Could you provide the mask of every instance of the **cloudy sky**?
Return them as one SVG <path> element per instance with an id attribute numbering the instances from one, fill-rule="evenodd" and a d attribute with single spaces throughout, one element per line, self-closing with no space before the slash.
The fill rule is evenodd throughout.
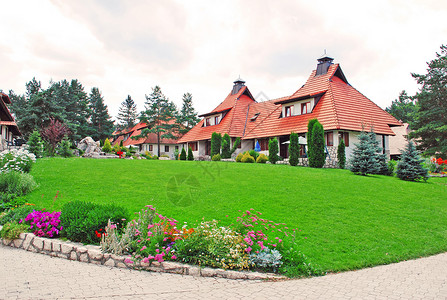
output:
<path id="1" fill-rule="evenodd" d="M 155 85 L 160 85 L 164 93 L 180 107 L 182 95 L 186 92 L 192 93 L 195 108 L 200 113 L 209 112 L 223 100 L 230 91 L 234 81 L 240 74 L 254 96 L 262 94 L 271 99 L 289 95 L 302 86 L 310 73 L 316 66 L 316 61 L 325 51 L 340 64 L 350 84 L 384 109 L 405 89 L 412 95 L 418 87 L 410 73 L 425 73 L 427 61 L 433 59 L 441 44 L 447 44 L 447 2 L 426 0 L 326 1 L 321 0 L 303 1 L 148 1 L 90 0 L 60 1 L 54 0 L 6 1 L 0 0 L 2 14 L 0 29 L 0 89 L 24 93 L 25 83 L 35 76 L 46 89 L 50 80 L 79 79 L 88 92 L 93 87 L 99 87 L 112 116 L 116 116 L 121 102 L 130 94 L 137 104 L 139 110 L 143 110 L 145 97 Z"/>

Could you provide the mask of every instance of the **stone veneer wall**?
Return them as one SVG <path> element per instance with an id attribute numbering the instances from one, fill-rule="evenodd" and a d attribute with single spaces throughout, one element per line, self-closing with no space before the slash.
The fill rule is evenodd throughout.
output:
<path id="1" fill-rule="evenodd" d="M 286 277 L 273 274 L 254 272 L 242 271 L 231 271 L 220 269 L 206 268 L 173 262 L 155 262 L 145 264 L 137 262 L 132 263 L 127 260 L 129 256 L 119 256 L 112 254 L 102 253 L 99 246 L 85 245 L 77 243 L 61 241 L 62 240 L 38 237 L 31 233 L 22 233 L 18 239 L 12 240 L 0 239 L 0 244 L 11 247 L 24 249 L 28 251 L 39 253 L 62 258 L 111 267 L 127 268 L 132 269 L 140 269 L 157 272 L 172 273 L 186 275 L 209 277 L 217 277 L 231 279 L 246 279 L 255 280 L 278 279 L 285 279 Z"/>

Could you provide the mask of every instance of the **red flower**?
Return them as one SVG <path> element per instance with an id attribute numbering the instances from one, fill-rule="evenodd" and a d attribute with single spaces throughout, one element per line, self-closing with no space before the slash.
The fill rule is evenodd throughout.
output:
<path id="1" fill-rule="evenodd" d="M 442 162 L 444 162 L 442 158 L 438 158 L 437 160 L 437 164 L 440 165 L 444 163 Z"/>
<path id="2" fill-rule="evenodd" d="M 102 237 L 101 236 L 101 234 L 97 231 L 95 229 L 95 233 L 98 238 Z"/>

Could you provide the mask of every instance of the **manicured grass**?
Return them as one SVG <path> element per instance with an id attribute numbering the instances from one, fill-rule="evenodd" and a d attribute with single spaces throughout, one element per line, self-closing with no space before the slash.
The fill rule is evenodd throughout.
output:
<path id="1" fill-rule="evenodd" d="M 66 159 L 39 159 L 31 172 L 41 187 L 27 196 L 27 200 L 42 207 L 58 210 L 65 203 L 72 200 L 84 200 L 99 203 L 111 203 L 126 206 L 132 213 L 151 203 L 163 214 L 193 224 L 203 218 L 207 220 L 218 219 L 224 224 L 232 223 L 242 210 L 253 208 L 263 213 L 263 217 L 301 230 L 297 239 L 303 252 L 312 262 L 329 271 L 341 271 L 388 263 L 447 251 L 447 178 L 432 178 L 426 183 L 405 182 L 393 177 L 379 176 L 357 176 L 346 170 L 326 169 L 315 169 L 282 165 L 245 164 L 239 163 L 174 161 Z M 60 195 L 53 205 L 53 199 L 58 190 Z"/>

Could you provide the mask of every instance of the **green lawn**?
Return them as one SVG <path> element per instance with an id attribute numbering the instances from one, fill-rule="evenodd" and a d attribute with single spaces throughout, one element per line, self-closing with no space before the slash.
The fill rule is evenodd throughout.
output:
<path id="1" fill-rule="evenodd" d="M 290 227 L 298 227 L 301 231 L 297 240 L 302 250 L 312 262 L 329 271 L 340 271 L 393 262 L 447 251 L 447 178 L 432 178 L 426 183 L 405 182 L 392 177 L 380 176 L 357 176 L 346 170 L 326 169 L 315 169 L 282 165 L 243 164 L 239 163 L 136 160 L 118 160 L 68 159 L 55 158 L 38 160 L 31 173 L 41 186 L 27 197 L 27 201 L 49 209 L 59 210 L 64 203 L 73 200 L 84 200 L 100 203 L 112 203 L 128 207 L 129 211 L 134 212 L 151 203 L 163 214 L 193 224 L 203 218 L 207 220 L 218 219 L 224 224 L 232 223 L 241 210 L 254 209 L 263 212 L 263 217 L 278 222 L 285 222 Z M 53 205 L 53 199 L 58 190 L 60 195 Z"/>

